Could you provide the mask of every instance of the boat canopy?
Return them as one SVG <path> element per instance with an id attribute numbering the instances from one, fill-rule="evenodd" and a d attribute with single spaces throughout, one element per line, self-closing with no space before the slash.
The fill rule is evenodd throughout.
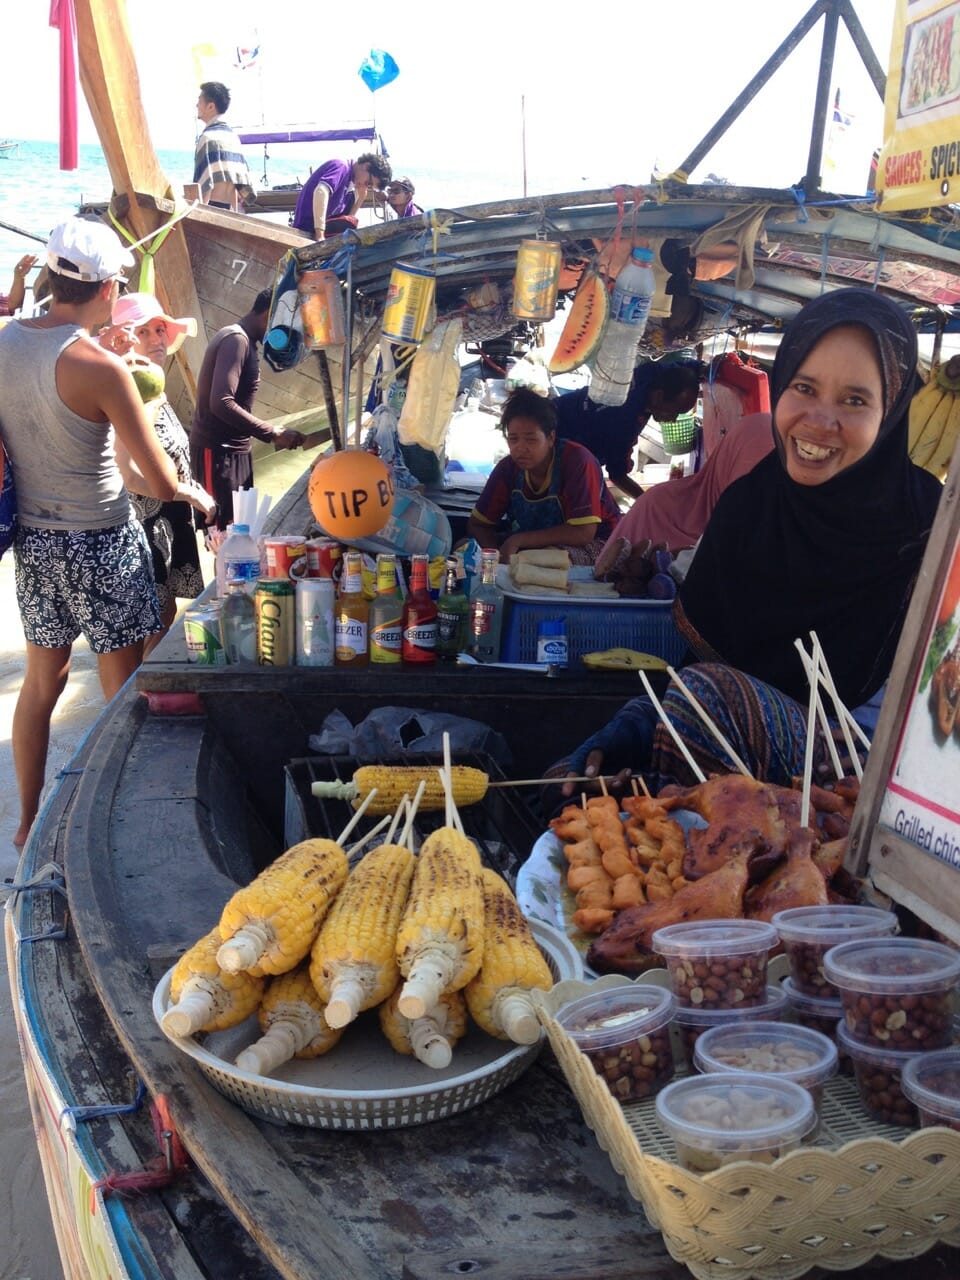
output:
<path id="1" fill-rule="evenodd" d="M 310 127 L 297 127 L 291 126 L 274 128 L 238 129 L 238 136 L 242 144 L 263 144 L 305 142 L 370 141 L 375 142 L 383 154 L 387 154 L 381 138 L 374 125 L 359 125 L 328 129 L 318 129 Z"/>

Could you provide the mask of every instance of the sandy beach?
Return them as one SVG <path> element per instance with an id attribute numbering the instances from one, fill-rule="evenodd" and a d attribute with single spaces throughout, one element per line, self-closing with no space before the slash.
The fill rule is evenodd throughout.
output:
<path id="1" fill-rule="evenodd" d="M 4 1031 L 0 1044 L 0 1106 L 4 1115 L 0 1153 L 0 1280 L 63 1280 L 33 1132 L 11 1005 L 11 994 L 1 947 L 3 974 L 0 983 L 0 1014 Z M 18 824 L 19 807 L 11 743 L 12 716 L 23 677 L 24 639 L 16 601 L 13 554 L 9 553 L 0 560 L 0 872 L 7 885 L 15 880 L 19 855 L 12 842 Z M 69 761 L 103 707 L 95 660 L 82 638 L 74 645 L 69 682 L 60 700 L 52 724 L 46 777 L 48 784 Z M 258 457 L 256 482 L 276 500 L 315 456 L 295 452 Z M 212 558 L 200 551 L 206 581 L 213 576 Z"/>

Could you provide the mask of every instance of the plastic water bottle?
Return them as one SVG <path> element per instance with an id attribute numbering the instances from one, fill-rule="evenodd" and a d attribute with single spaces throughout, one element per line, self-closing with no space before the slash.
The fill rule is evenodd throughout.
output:
<path id="1" fill-rule="evenodd" d="M 251 596 L 255 592 L 257 581 L 261 575 L 261 561 L 259 547 L 246 524 L 235 524 L 230 527 L 217 555 L 217 572 L 218 594 L 222 596 L 226 594 L 227 583 L 234 579 L 242 579 L 245 585 L 245 589 Z"/>
<path id="2" fill-rule="evenodd" d="M 234 578 L 227 583 L 227 594 L 221 609 L 221 625 L 227 660 L 231 664 L 243 661 L 252 663 L 256 661 L 256 625 L 254 601 L 246 589 L 246 582 L 241 578 Z"/>
<path id="3" fill-rule="evenodd" d="M 655 288 L 655 280 L 652 268 L 653 254 L 648 248 L 634 248 L 630 260 L 618 274 L 612 294 L 609 317 L 602 341 L 594 363 L 588 398 L 597 405 L 618 406 L 626 401 L 632 381 L 636 363 L 637 347 L 645 329 Z"/>

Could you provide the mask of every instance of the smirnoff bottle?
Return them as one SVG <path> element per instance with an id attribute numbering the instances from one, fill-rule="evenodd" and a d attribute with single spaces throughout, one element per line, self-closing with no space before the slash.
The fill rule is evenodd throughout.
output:
<path id="1" fill-rule="evenodd" d="M 481 556 L 481 578 L 474 588 L 470 601 L 468 654 L 482 662 L 497 662 L 500 656 L 501 634 L 505 606 L 503 590 L 496 583 L 499 555 L 496 549 L 483 549 Z"/>

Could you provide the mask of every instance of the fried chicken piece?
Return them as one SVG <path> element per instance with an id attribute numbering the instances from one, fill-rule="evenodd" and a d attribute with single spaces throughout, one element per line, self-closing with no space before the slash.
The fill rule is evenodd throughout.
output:
<path id="1" fill-rule="evenodd" d="M 590 837 L 591 831 L 585 810 L 580 806 L 568 805 L 563 808 L 560 814 L 550 820 L 549 826 L 561 840 L 574 842 Z"/>
<path id="2" fill-rule="evenodd" d="M 846 849 L 846 838 L 842 837 L 821 844 L 813 850 L 812 857 L 828 885 L 842 868 Z"/>
<path id="3" fill-rule="evenodd" d="M 614 881 L 613 887 L 612 906 L 617 912 L 644 904 L 647 900 L 645 895 L 644 886 L 640 876 L 635 871 L 618 876 Z"/>
<path id="4" fill-rule="evenodd" d="M 589 881 L 576 891 L 576 902 L 578 908 L 597 907 L 608 909 L 612 909 L 613 887 L 613 881 L 605 875 L 603 879 L 595 879 Z"/>
<path id="5" fill-rule="evenodd" d="M 806 827 L 797 830 L 791 838 L 785 862 L 757 885 L 750 888 L 744 898 L 747 918 L 770 921 L 777 911 L 795 907 L 825 905 L 828 901 L 826 880 L 822 871 L 812 857 L 815 837 L 812 828 Z"/>
<path id="6" fill-rule="evenodd" d="M 593 908 L 583 908 L 576 911 L 572 917 L 572 922 L 581 932 L 599 934 L 609 927 L 616 915 L 613 909 Z"/>
<path id="7" fill-rule="evenodd" d="M 601 862 L 601 850 L 592 837 L 588 838 L 563 846 L 564 855 L 570 865 L 586 865 L 599 866 Z"/>
<path id="8" fill-rule="evenodd" d="M 611 878 L 601 864 L 594 866 L 582 864 L 570 866 L 567 876 L 567 885 L 572 892 L 576 893 L 588 884 L 595 881 L 606 882 Z"/>
<path id="9" fill-rule="evenodd" d="M 668 900 L 651 902 L 619 913 L 610 927 L 592 944 L 588 953 L 588 962 L 599 973 L 613 972 L 633 975 L 651 967 L 653 956 L 651 949 L 652 934 L 660 927 L 688 920 L 731 918 L 740 917 L 749 874 L 747 854 L 738 854 L 726 865 L 682 889 Z"/>

